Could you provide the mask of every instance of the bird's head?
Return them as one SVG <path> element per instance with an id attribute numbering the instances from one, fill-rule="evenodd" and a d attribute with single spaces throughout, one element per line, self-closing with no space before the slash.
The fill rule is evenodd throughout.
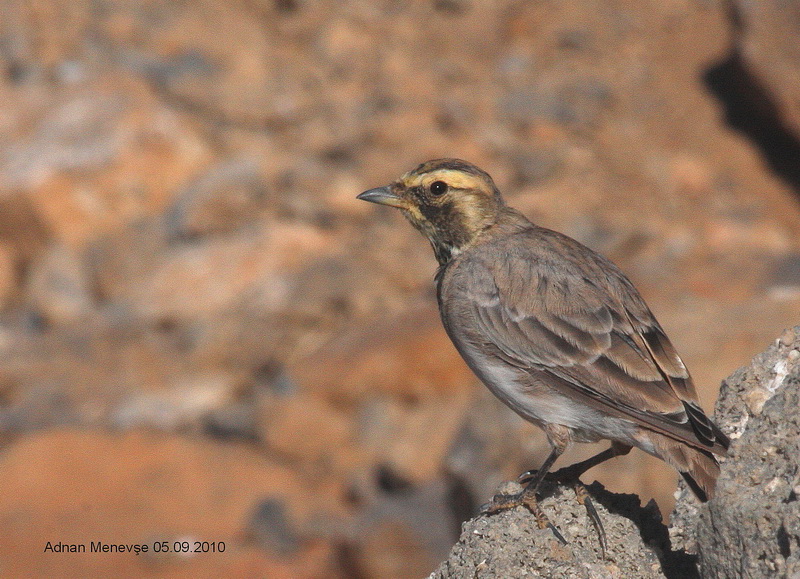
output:
<path id="1" fill-rule="evenodd" d="M 408 220 L 430 240 L 439 263 L 444 264 L 474 242 L 480 234 L 494 224 L 504 203 L 492 179 L 487 173 L 468 162 L 456 159 L 438 159 L 425 162 L 388 185 L 369 190 L 358 195 L 358 199 L 399 208 Z"/>

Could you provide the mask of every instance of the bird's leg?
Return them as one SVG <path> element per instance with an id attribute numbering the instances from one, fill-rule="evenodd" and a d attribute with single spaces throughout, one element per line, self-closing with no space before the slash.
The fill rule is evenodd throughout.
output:
<path id="1" fill-rule="evenodd" d="M 632 447 L 621 443 L 613 442 L 611 447 L 589 458 L 549 474 L 546 471 L 543 476 L 540 469 L 527 471 L 519 476 L 519 482 L 523 484 L 533 480 L 547 478 L 559 482 L 571 483 L 578 479 L 584 473 L 590 469 L 614 457 L 628 454 Z"/>
<path id="2" fill-rule="evenodd" d="M 528 471 L 520 476 L 520 482 L 534 481 L 546 478 L 566 484 L 571 484 L 575 491 L 578 502 L 583 505 L 598 534 L 600 542 L 603 560 L 605 557 L 607 545 L 606 534 L 598 513 L 584 484 L 580 481 L 579 477 L 588 470 L 612 458 L 626 454 L 631 450 L 631 446 L 613 441 L 611 447 L 589 458 L 549 474 L 541 475 L 541 471 Z"/>
<path id="3" fill-rule="evenodd" d="M 557 448 L 553 448 L 551 452 L 541 467 L 532 479 L 525 481 L 526 485 L 521 492 L 513 494 L 498 494 L 493 497 L 492 501 L 482 507 L 482 511 L 486 514 L 491 514 L 519 506 L 525 506 L 531 510 L 534 514 L 538 514 L 539 511 L 536 498 L 536 493 L 541 482 L 551 466 L 560 455 L 562 451 Z"/>
<path id="4" fill-rule="evenodd" d="M 569 439 L 554 441 L 551 437 L 552 450 L 542 465 L 531 479 L 527 483 L 521 492 L 514 494 L 498 494 L 493 497 L 491 502 L 481 507 L 483 513 L 489 515 L 519 506 L 524 506 L 530 510 L 536 518 L 537 524 L 540 529 L 549 528 L 562 544 L 567 544 L 566 539 L 550 521 L 538 505 L 536 497 L 539 487 L 552 466 L 569 444 Z"/>

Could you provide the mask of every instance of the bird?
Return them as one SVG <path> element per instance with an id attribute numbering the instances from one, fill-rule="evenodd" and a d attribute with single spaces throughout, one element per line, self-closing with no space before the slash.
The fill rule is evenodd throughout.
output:
<path id="1" fill-rule="evenodd" d="M 428 239 L 439 265 L 435 278 L 438 304 L 444 329 L 468 366 L 492 393 L 519 415 L 543 429 L 551 450 L 539 469 L 522 474 L 520 481 L 528 484 L 518 494 L 496 495 L 483 509 L 488 515 L 524 504 L 536 514 L 541 526 L 547 525 L 563 540 L 538 507 L 535 497 L 554 463 L 572 444 L 610 440 L 611 447 L 593 457 L 558 471 L 585 490 L 577 477 L 595 465 L 638 448 L 674 467 L 700 501 L 712 499 L 720 469 L 718 458 L 726 455 L 730 440 L 702 410 L 692 378 L 669 338 L 631 281 L 613 262 L 567 235 L 534 224 L 520 212 L 507 205 L 489 173 L 461 159 L 444 158 L 426 161 L 390 184 L 360 193 L 358 199 L 399 209 L 411 224 Z M 578 492 L 598 530 L 605 553 L 605 534 L 587 492 Z"/>

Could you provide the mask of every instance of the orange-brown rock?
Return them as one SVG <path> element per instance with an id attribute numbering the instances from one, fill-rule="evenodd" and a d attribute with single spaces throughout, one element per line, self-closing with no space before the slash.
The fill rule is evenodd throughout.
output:
<path id="1" fill-rule="evenodd" d="M 92 576 L 188 577 L 201 575 L 232 576 L 313 577 L 330 576 L 332 547 L 318 542 L 301 547 L 291 562 L 259 550 L 247 542 L 243 529 L 251 510 L 263 496 L 279 496 L 307 516 L 315 500 L 305 495 L 297 475 L 239 444 L 222 445 L 155 434 L 109 434 L 69 431 L 55 431 L 31 436 L 8 447 L 0 460 L 5 479 L 0 505 L 4 551 L 0 559 L 3 574 L 10 577 L 37 576 L 87 577 Z M 164 542 L 171 548 L 177 543 L 188 542 L 193 551 L 196 541 L 205 549 L 203 542 L 215 542 L 224 552 L 154 553 L 154 544 Z M 120 545 L 148 545 L 147 553 L 91 552 L 91 542 Z M 84 545 L 86 553 L 44 551 L 48 544 Z"/>

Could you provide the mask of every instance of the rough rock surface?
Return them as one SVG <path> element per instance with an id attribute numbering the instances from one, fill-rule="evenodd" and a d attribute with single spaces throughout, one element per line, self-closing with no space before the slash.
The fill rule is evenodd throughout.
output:
<path id="1" fill-rule="evenodd" d="M 705 506 L 690 500 L 688 488 L 681 484 L 669 531 L 672 548 L 699 555 L 700 569 L 704 577 L 728 577 L 797 576 L 800 541 L 797 528 L 800 506 L 797 497 L 800 490 L 800 471 L 797 458 L 800 454 L 800 326 L 787 330 L 765 351 L 754 358 L 750 365 L 739 369 L 723 382 L 715 416 L 718 423 L 731 438 L 732 442 L 728 457 L 723 465 L 715 499 Z"/>
<path id="2" fill-rule="evenodd" d="M 788 331 L 766 351 L 755 358 L 751 366 L 740 369 L 724 382 L 717 408 L 736 437 L 719 480 L 715 500 L 700 508 L 697 541 L 702 576 L 710 578 L 743 577 L 785 577 L 795 579 L 800 577 L 800 325 Z"/>
<path id="3" fill-rule="evenodd" d="M 578 503 L 572 490 L 563 486 L 551 487 L 539 505 L 569 543 L 563 546 L 549 529 L 539 529 L 534 516 L 524 506 L 490 516 L 481 515 L 463 524 L 461 536 L 448 557 L 430 577 L 434 579 L 469 577 L 507 579 L 526 577 L 590 578 L 605 579 L 634 577 L 646 579 L 666 577 L 656 552 L 665 549 L 666 530 L 661 521 L 660 513 L 654 502 L 643 508 L 637 496 L 610 493 L 597 483 L 589 486 L 607 535 L 609 551 L 603 559 L 597 532 L 587 515 L 586 509 Z M 519 490 L 515 482 L 502 486 L 504 492 Z"/>

